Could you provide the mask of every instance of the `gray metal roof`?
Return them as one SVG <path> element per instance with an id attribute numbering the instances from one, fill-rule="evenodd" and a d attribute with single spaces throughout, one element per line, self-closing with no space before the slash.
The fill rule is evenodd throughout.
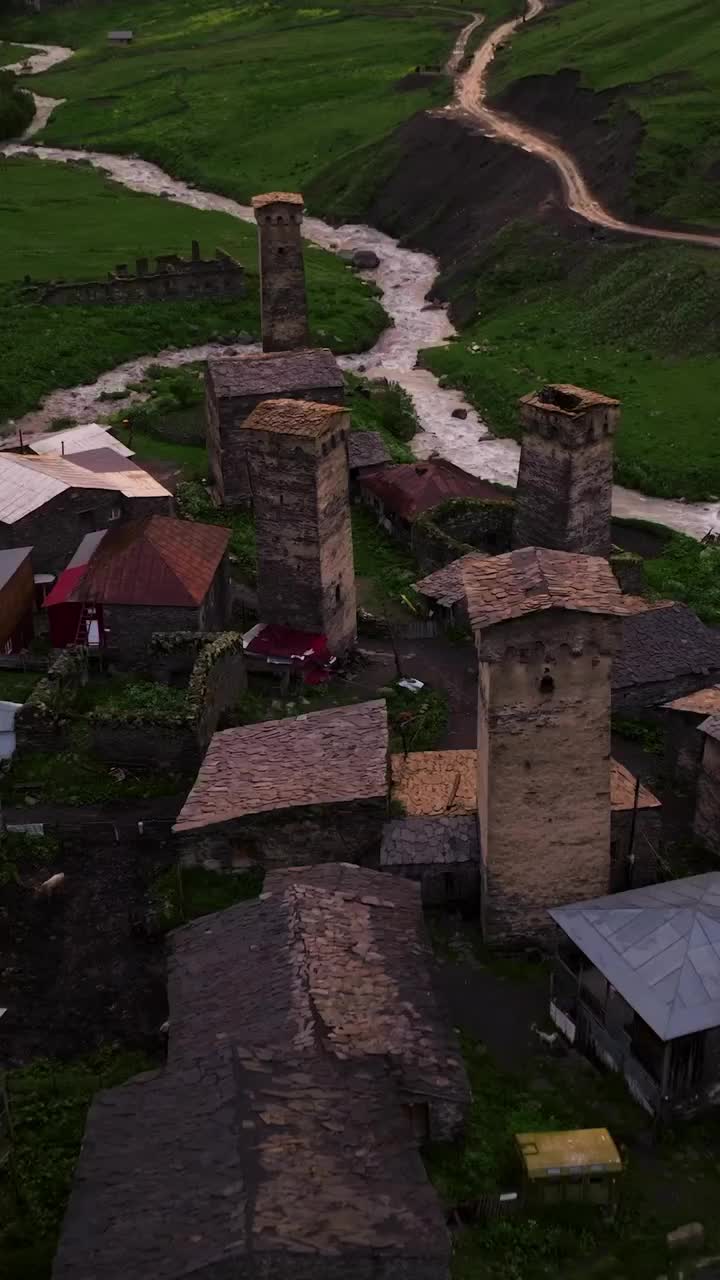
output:
<path id="1" fill-rule="evenodd" d="M 720 741 L 720 715 L 715 714 L 709 716 L 705 719 L 697 726 L 699 731 L 717 741 Z"/>
<path id="2" fill-rule="evenodd" d="M 680 1036 L 720 1026 L 720 871 L 663 883 L 550 910 L 550 916 L 661 1039 L 667 1042 Z"/>
<path id="3" fill-rule="evenodd" d="M 32 552 L 32 547 L 17 548 L 0 550 L 0 588 L 4 587 L 14 576 L 17 571 L 23 563 Z"/>

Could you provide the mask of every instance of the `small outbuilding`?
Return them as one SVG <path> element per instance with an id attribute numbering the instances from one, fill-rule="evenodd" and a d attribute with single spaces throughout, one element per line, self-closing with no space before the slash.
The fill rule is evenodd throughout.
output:
<path id="1" fill-rule="evenodd" d="M 9 655 L 21 652 L 29 643 L 33 635 L 34 582 L 32 563 L 32 547 L 23 547 L 0 552 L 0 655 Z"/>
<path id="2" fill-rule="evenodd" d="M 693 828 L 694 835 L 713 852 L 720 853 L 720 714 L 707 717 L 699 726 L 699 734 L 703 744 L 698 777 Z"/>
<path id="3" fill-rule="evenodd" d="M 412 541 L 412 526 L 418 518 L 449 500 L 463 498 L 488 500 L 508 503 L 507 494 L 491 483 L 470 474 L 445 459 L 435 459 L 378 467 L 364 472 L 358 479 L 358 490 L 361 500 L 375 511 L 381 524 L 390 533 L 407 542 Z"/>
<path id="4" fill-rule="evenodd" d="M 612 705 L 615 712 L 651 709 L 720 681 L 720 632 L 709 627 L 686 605 L 669 601 L 651 602 L 641 598 L 625 596 L 623 601 L 628 615 L 623 619 L 620 648 L 613 663 L 612 680 Z"/>
<path id="5" fill-rule="evenodd" d="M 664 704 L 663 709 L 666 713 L 666 754 L 665 765 L 668 781 L 693 791 L 696 786 L 700 770 L 704 745 L 704 735 L 699 731 L 701 725 L 707 718 L 720 715 L 720 684 L 713 684 Z"/>
<path id="6" fill-rule="evenodd" d="M 655 882 L 657 878 L 658 861 L 662 843 L 662 806 L 660 800 L 633 774 L 617 760 L 611 759 L 610 793 L 611 805 L 611 854 L 610 887 L 613 892 Z"/>
<path id="7" fill-rule="evenodd" d="M 369 469 L 384 466 L 390 463 L 391 459 L 383 438 L 379 433 L 370 431 L 351 431 L 348 437 L 348 463 L 351 488 L 355 489 L 358 481 Z"/>
<path id="8" fill-rule="evenodd" d="M 96 423 L 84 423 L 62 430 L 43 433 L 32 437 L 26 441 L 26 446 L 31 453 L 38 456 L 51 455 L 68 457 L 83 464 L 84 460 L 77 455 L 104 449 L 110 449 L 122 457 L 133 457 L 133 451 L 113 434 L 109 426 Z"/>
<path id="9" fill-rule="evenodd" d="M 597 1204 L 609 1209 L 614 1207 L 618 1199 L 619 1182 L 623 1169 L 620 1153 L 606 1128 L 580 1130 L 525 1133 L 515 1134 L 515 1142 L 523 1173 L 524 1187 L 524 1200 L 527 1205 L 544 1206 L 572 1203 Z"/>
<path id="10" fill-rule="evenodd" d="M 635 1099 L 649 1111 L 664 1117 L 677 1108 L 711 1099 L 720 1088 L 720 872 L 711 872 L 552 909 L 549 913 L 559 927 L 560 937 L 553 974 L 550 1012 L 553 1022 L 576 1047 L 622 1075 Z"/>
<path id="11" fill-rule="evenodd" d="M 134 32 L 131 30 L 116 30 L 108 32 L 108 43 L 114 46 L 127 46 L 134 42 Z"/>
<path id="12" fill-rule="evenodd" d="M 464 577 L 464 573 L 467 566 L 488 557 L 488 553 L 474 551 L 454 560 L 415 583 L 415 589 L 425 602 L 430 614 L 446 625 L 469 625 Z"/>

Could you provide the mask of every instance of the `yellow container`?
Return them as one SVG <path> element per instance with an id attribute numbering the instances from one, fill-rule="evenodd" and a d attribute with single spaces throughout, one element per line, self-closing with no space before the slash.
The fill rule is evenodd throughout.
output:
<path id="1" fill-rule="evenodd" d="M 606 1128 L 539 1133 L 515 1134 L 515 1142 L 523 1170 L 527 1198 L 534 1203 L 544 1204 L 581 1203 L 613 1206 L 617 1197 L 618 1180 L 622 1172 L 622 1158 Z"/>

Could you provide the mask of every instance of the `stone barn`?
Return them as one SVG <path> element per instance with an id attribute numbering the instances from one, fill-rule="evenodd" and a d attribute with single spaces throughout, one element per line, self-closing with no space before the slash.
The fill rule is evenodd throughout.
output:
<path id="1" fill-rule="evenodd" d="M 246 458 L 247 439 L 242 429 L 252 410 L 263 401 L 273 398 L 308 400 L 318 403 L 342 404 L 344 400 L 344 381 L 342 373 L 332 353 L 325 349 L 248 355 L 241 357 L 212 357 L 207 361 L 206 382 L 206 416 L 209 465 L 213 491 L 220 502 L 230 505 L 249 502 L 251 497 Z"/>
<path id="2" fill-rule="evenodd" d="M 356 599 L 348 479 L 348 455 L 349 415 L 342 407 L 295 400 L 268 400 L 257 406 L 246 422 L 248 470 L 253 494 L 257 553 L 258 615 L 261 622 L 324 636 L 331 654 L 340 655 L 354 647 L 356 635 Z"/>
<path id="3" fill-rule="evenodd" d="M 258 228 L 258 254 L 260 274 L 262 344 L 265 352 L 286 351 L 310 347 L 310 338 L 305 281 L 302 237 L 301 233 L 304 204 L 302 195 L 295 193 L 273 192 L 253 197 L 252 204 Z"/>
<path id="4" fill-rule="evenodd" d="M 613 439 L 620 415 L 620 401 L 575 386 L 554 384 L 520 399 L 520 410 L 523 433 L 512 540 L 513 547 L 534 546 L 598 556 L 609 556 L 611 549 L 611 508 L 613 469 Z"/>
<path id="5" fill-rule="evenodd" d="M 111 448 L 84 452 L 82 461 L 59 456 L 30 457 L 0 452 L 0 550 L 32 545 L 35 571 L 55 574 L 63 569 L 84 535 L 140 516 L 155 514 L 169 515 L 172 509 L 172 498 L 169 492 L 150 475 Z"/>
<path id="6" fill-rule="evenodd" d="M 179 837 L 180 857 L 188 865 L 202 865 L 212 869 L 242 867 L 255 862 L 268 867 L 342 860 L 377 865 L 383 824 L 388 812 L 388 728 L 385 702 L 380 700 L 224 730 L 214 735 L 204 761 L 172 831 Z"/>
<path id="7" fill-rule="evenodd" d="M 261 1280 L 449 1280 L 451 1243 L 441 1208 L 417 1150 L 426 1139 L 462 1137 L 471 1096 L 460 1052 L 432 989 L 430 953 L 416 887 L 376 873 L 335 864 L 268 875 L 262 897 L 204 918 L 171 934 L 169 968 L 169 1040 L 166 1066 L 97 1096 L 91 1108 L 55 1262 L 53 1280 L 126 1280 L 130 1275 L 177 1280 L 188 1275 Z"/>
<path id="8" fill-rule="evenodd" d="M 33 635 L 34 581 L 32 562 L 32 547 L 24 547 L 0 552 L 0 655 L 9 655 L 21 652 L 29 643 Z"/>
<path id="9" fill-rule="evenodd" d="M 610 787 L 610 684 L 613 656 L 618 645 L 623 596 L 605 559 L 535 548 L 526 548 L 496 557 L 467 563 L 464 570 L 465 589 L 479 660 L 478 735 L 478 807 L 482 864 L 482 925 L 487 941 L 506 944 L 544 941 L 549 933 L 548 906 L 609 890 L 610 879 L 611 808 Z"/>
<path id="10" fill-rule="evenodd" d="M 410 545 L 413 541 L 413 528 L 419 518 L 446 502 L 456 499 L 476 499 L 507 504 L 508 496 L 495 485 L 471 474 L 445 459 L 438 458 L 418 462 L 387 465 L 364 471 L 358 476 L 357 487 L 361 501 L 371 508 L 386 531 Z"/>
<path id="11" fill-rule="evenodd" d="M 157 516 L 87 535 L 45 601 L 52 645 L 59 648 L 82 643 L 99 648 L 125 667 L 143 666 L 148 662 L 150 640 L 156 632 L 204 632 L 224 630 L 229 614 L 229 588 L 226 550 L 231 532 L 224 528 Z"/>

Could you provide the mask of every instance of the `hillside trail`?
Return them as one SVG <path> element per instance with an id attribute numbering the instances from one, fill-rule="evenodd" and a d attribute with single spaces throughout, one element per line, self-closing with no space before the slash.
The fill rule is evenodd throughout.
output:
<path id="1" fill-rule="evenodd" d="M 412 397 L 421 429 L 411 444 L 417 458 L 440 456 L 485 479 L 510 485 L 516 484 L 520 449 L 516 441 L 492 437 L 488 426 L 458 390 L 442 387 L 432 373 L 415 367 L 420 350 L 445 344 L 457 334 L 444 307 L 426 302 L 439 270 L 434 257 L 402 247 L 397 240 L 369 226 L 349 224 L 334 227 L 312 216 L 304 219 L 304 238 L 311 244 L 330 251 L 352 248 L 373 249 L 381 261 L 376 271 L 361 273 L 379 288 L 384 307 L 392 322 L 369 353 L 339 358 L 343 368 L 399 383 Z M 0 146 L 0 156 L 29 155 L 46 161 L 91 165 L 128 189 L 158 196 L 198 209 L 221 212 L 254 224 L 252 207 L 174 179 L 156 166 L 137 157 L 77 149 L 47 147 L 22 141 Z M 236 350 L 216 343 L 199 347 L 153 353 L 108 371 L 92 384 L 54 391 L 39 408 L 15 422 L 26 438 L 49 427 L 53 418 L 70 416 L 79 422 L 93 421 L 107 412 L 107 405 L 98 399 L 103 390 L 117 391 L 140 377 L 147 366 L 157 362 L 177 365 L 206 358 L 208 354 Z M 613 493 L 613 514 L 656 521 L 697 538 L 720 528 L 720 502 L 697 503 L 655 498 L 615 485 Z M 473 97 L 473 113 L 480 110 L 486 72 L 497 48 L 522 22 L 521 17 L 491 32 L 475 53 L 468 71 L 458 74 L 470 38 L 485 19 L 476 13 L 461 31 L 449 59 L 448 69 L 457 76 L 458 91 Z M 30 72 L 44 70 L 72 55 L 72 50 L 51 46 L 34 46 L 39 52 L 30 59 Z M 542 11 L 542 0 L 530 0 L 532 16 Z M 13 68 L 28 74 L 26 61 Z M 40 116 L 48 99 L 38 99 Z M 506 118 L 497 117 L 499 127 L 506 128 Z M 29 133 L 42 128 L 35 119 Z M 466 110 L 455 104 L 447 110 Z M 453 417 L 458 409 L 465 417 Z"/>

